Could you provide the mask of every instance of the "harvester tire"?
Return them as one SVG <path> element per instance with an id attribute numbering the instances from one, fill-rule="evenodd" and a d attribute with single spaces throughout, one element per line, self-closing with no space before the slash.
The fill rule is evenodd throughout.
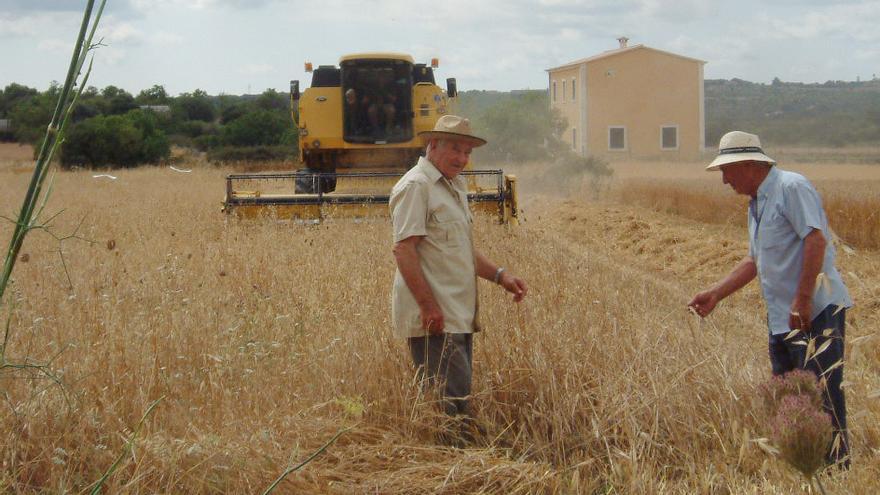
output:
<path id="1" fill-rule="evenodd" d="M 326 177 L 320 178 L 314 175 L 322 171 L 309 168 L 304 168 L 296 172 L 295 183 L 295 194 L 314 194 L 331 192 L 335 190 L 336 185 L 336 181 L 335 177 Z"/>

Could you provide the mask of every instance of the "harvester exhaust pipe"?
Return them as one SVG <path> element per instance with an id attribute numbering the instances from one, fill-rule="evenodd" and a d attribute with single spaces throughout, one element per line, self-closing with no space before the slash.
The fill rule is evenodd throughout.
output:
<path id="1" fill-rule="evenodd" d="M 453 98 L 457 96 L 457 83 L 455 78 L 447 78 L 446 82 L 447 84 L 447 95 L 449 98 Z"/>

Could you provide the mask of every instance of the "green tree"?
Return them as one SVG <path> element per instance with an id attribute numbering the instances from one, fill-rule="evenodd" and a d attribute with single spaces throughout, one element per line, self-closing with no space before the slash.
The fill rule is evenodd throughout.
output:
<path id="1" fill-rule="evenodd" d="M 35 89 L 15 83 L 11 83 L 1 90 L 0 91 L 0 117 L 6 116 L 14 106 L 23 100 L 36 96 L 40 93 Z"/>
<path id="2" fill-rule="evenodd" d="M 60 89 L 56 82 L 48 90 L 30 97 L 20 98 L 10 111 L 8 115 L 13 122 L 15 140 L 21 143 L 37 144 L 44 136 L 46 131 L 46 123 L 51 120 L 59 95 Z"/>
<path id="3" fill-rule="evenodd" d="M 124 115 L 97 116 L 85 120 L 72 126 L 61 150 L 61 165 L 67 167 L 75 166 L 123 168 L 130 167 L 143 163 L 153 163 L 169 156 L 170 152 L 168 139 L 157 124 L 155 114 L 138 110 L 134 110 Z"/>
<path id="4" fill-rule="evenodd" d="M 132 95 L 124 90 L 115 86 L 110 85 L 104 88 L 101 93 L 104 100 L 104 108 L 102 113 L 112 115 L 124 114 L 138 107 L 137 106 Z"/>
<path id="5" fill-rule="evenodd" d="M 135 99 L 135 102 L 140 105 L 165 105 L 169 103 L 169 97 L 163 85 L 154 85 L 150 88 L 140 91 Z"/>
<path id="6" fill-rule="evenodd" d="M 234 120 L 223 127 L 221 135 L 221 141 L 224 145 L 237 146 L 268 146 L 282 144 L 285 137 L 285 133 L 292 127 L 283 114 L 267 110 L 258 110 L 248 113 Z"/>
<path id="7" fill-rule="evenodd" d="M 280 110 L 285 111 L 288 107 L 288 99 L 286 95 L 278 93 L 275 89 L 269 88 L 264 91 L 256 100 L 255 104 L 258 108 L 266 110 Z"/>
<path id="8" fill-rule="evenodd" d="M 252 106 L 245 102 L 237 102 L 237 103 L 225 105 L 220 114 L 220 123 L 225 125 L 243 116 L 252 110 Z"/>
<path id="9" fill-rule="evenodd" d="M 527 91 L 512 94 L 507 98 L 500 100 L 477 116 L 475 122 L 478 129 L 482 129 L 488 141 L 486 146 L 479 149 L 481 155 L 491 161 L 520 162 L 558 157 L 569 148 L 559 138 L 567 126 L 566 120 L 550 107 L 546 91 Z"/>
<path id="10" fill-rule="evenodd" d="M 172 115 L 175 122 L 181 122 L 193 120 L 207 122 L 211 122 L 215 119 L 216 111 L 207 93 L 202 90 L 198 89 L 191 93 L 183 93 L 172 101 Z"/>

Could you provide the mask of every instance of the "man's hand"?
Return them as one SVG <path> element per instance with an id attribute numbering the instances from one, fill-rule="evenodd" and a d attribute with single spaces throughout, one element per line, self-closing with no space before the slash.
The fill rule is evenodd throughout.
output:
<path id="1" fill-rule="evenodd" d="M 528 289 L 525 282 L 521 279 L 505 272 L 503 272 L 499 281 L 499 283 L 504 289 L 513 294 L 513 301 L 518 303 L 523 300 L 527 293 Z"/>
<path id="2" fill-rule="evenodd" d="M 712 290 L 707 290 L 699 293 L 691 300 L 688 306 L 701 317 L 706 317 L 712 312 L 719 301 L 718 295 Z"/>
<path id="3" fill-rule="evenodd" d="M 420 308 L 420 312 L 422 327 L 424 329 L 431 335 L 440 335 L 444 333 L 445 324 L 442 310 L 435 304 L 428 304 Z"/>
<path id="4" fill-rule="evenodd" d="M 789 328 L 792 330 L 799 329 L 804 332 L 808 332 L 811 326 L 812 298 L 797 296 L 792 304 L 789 319 Z"/>

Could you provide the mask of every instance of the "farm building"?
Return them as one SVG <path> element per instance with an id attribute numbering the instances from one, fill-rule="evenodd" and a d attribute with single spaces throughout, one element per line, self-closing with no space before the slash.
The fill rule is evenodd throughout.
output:
<path id="1" fill-rule="evenodd" d="M 704 61 L 640 45 L 628 46 L 628 38 L 619 38 L 620 48 L 548 69 L 550 104 L 567 119 L 568 127 L 563 137 L 579 154 L 591 154 L 613 159 L 617 157 L 636 158 L 696 158 L 703 151 L 705 130 L 703 71 Z"/>

